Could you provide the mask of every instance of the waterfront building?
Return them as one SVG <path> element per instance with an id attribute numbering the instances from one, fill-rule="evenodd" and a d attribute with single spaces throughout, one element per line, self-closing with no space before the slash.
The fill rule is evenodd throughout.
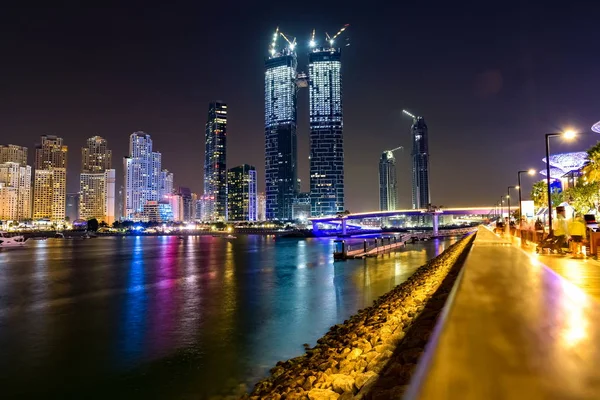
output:
<path id="1" fill-rule="evenodd" d="M 191 202 L 189 222 L 195 222 L 197 218 L 197 214 L 198 196 L 196 193 L 191 193 Z"/>
<path id="2" fill-rule="evenodd" d="M 79 218 L 79 193 L 66 193 L 66 218 L 72 223 Z"/>
<path id="3" fill-rule="evenodd" d="M 208 116 L 205 133 L 205 152 L 204 175 L 204 195 L 208 203 L 206 204 L 208 221 L 223 221 L 227 219 L 227 171 L 226 166 L 227 106 L 224 102 L 218 101 L 214 101 L 209 104 Z"/>
<path id="4" fill-rule="evenodd" d="M 23 221 L 31 218 L 31 166 L 22 164 L 18 162 L 4 162 L 0 164 L 0 221 Z"/>
<path id="5" fill-rule="evenodd" d="M 211 220 L 212 214 L 211 209 L 212 211 L 212 205 L 214 201 L 214 198 L 210 196 L 202 195 L 198 201 L 196 213 L 197 213 L 197 219 L 203 222 L 207 222 Z"/>
<path id="6" fill-rule="evenodd" d="M 164 196 L 161 202 L 164 203 L 169 204 L 171 210 L 172 216 L 170 220 L 176 222 L 185 222 L 184 215 L 184 209 L 185 205 L 184 203 L 183 196 L 179 193 L 172 193 Z"/>
<path id="7" fill-rule="evenodd" d="M 294 200 L 292 207 L 292 212 L 294 221 L 300 221 L 305 222 L 311 215 L 311 197 L 309 191 L 308 193 L 298 193 L 297 197 Z"/>
<path id="8" fill-rule="evenodd" d="M 274 39 L 270 55 L 265 61 L 265 176 L 266 220 L 292 220 L 292 204 L 297 192 L 297 87 L 296 83 L 297 71 L 297 56 L 293 45 L 277 50 Z"/>
<path id="9" fill-rule="evenodd" d="M 423 117 L 419 116 L 413 116 L 413 122 L 411 128 L 413 145 L 412 152 L 412 203 L 413 209 L 427 208 L 430 203 L 429 164 L 428 139 L 428 129 Z"/>
<path id="10" fill-rule="evenodd" d="M 7 145 L 0 145 L 0 164 L 10 162 L 17 163 L 24 167 L 28 165 L 27 160 L 28 155 L 28 151 L 27 147 L 18 146 L 16 145 L 9 144 Z"/>
<path id="11" fill-rule="evenodd" d="M 81 171 L 88 173 L 102 173 L 107 170 L 112 168 L 112 152 L 108 148 L 106 139 L 99 136 L 94 136 L 86 140 L 86 146 L 82 148 L 82 164 Z"/>
<path id="12" fill-rule="evenodd" d="M 116 173 L 112 166 L 112 151 L 108 149 L 106 140 L 99 136 L 95 136 L 88 139 L 85 147 L 82 148 L 82 169 L 80 175 L 79 210 L 79 219 L 87 220 L 96 219 L 100 222 L 111 224 L 115 221 L 115 195 Z"/>
<path id="13" fill-rule="evenodd" d="M 54 223 L 61 223 L 65 221 L 66 191 L 67 146 L 63 144 L 63 139 L 52 135 L 42 135 L 40 144 L 36 145 L 35 151 L 34 164 L 35 169 L 34 182 L 33 219 L 37 220 L 42 219 L 48 219 Z"/>
<path id="14" fill-rule="evenodd" d="M 384 151 L 379 162 L 379 189 L 380 211 L 389 211 L 396 210 L 397 206 L 397 182 L 395 158 L 392 151 Z"/>
<path id="15" fill-rule="evenodd" d="M 173 221 L 173 212 L 170 204 L 162 201 L 161 202 L 155 201 L 148 201 L 143 205 L 143 210 L 140 214 L 140 220 L 146 222 L 160 222 L 158 223 Z"/>
<path id="16" fill-rule="evenodd" d="M 228 221 L 257 221 L 257 190 L 256 170 L 254 166 L 244 164 L 228 170 Z"/>
<path id="17" fill-rule="evenodd" d="M 149 201 L 158 201 L 163 190 L 164 182 L 163 177 L 168 176 L 161 168 L 161 154 L 157 152 L 153 152 L 152 146 L 153 144 L 150 135 L 142 131 L 138 131 L 130 135 L 129 150 L 129 156 L 124 158 L 124 208 L 123 213 L 125 219 L 132 219 L 136 213 L 141 213 L 144 209 L 144 205 Z"/>
<path id="18" fill-rule="evenodd" d="M 343 133 L 342 85 L 341 76 L 341 51 L 332 44 L 321 47 L 313 47 L 309 55 L 309 86 L 310 146 L 310 180 L 311 212 L 312 216 L 331 215 L 345 211 L 344 200 L 344 166 Z"/>
<path id="19" fill-rule="evenodd" d="M 192 197 L 192 193 L 190 189 L 186 187 L 179 187 L 179 196 L 181 197 L 182 203 L 180 220 L 185 222 L 189 222 L 194 220 L 193 207 Z M 176 215 L 175 211 L 173 215 Z"/>
<path id="20" fill-rule="evenodd" d="M 174 174 L 165 169 L 160 172 L 159 191 L 159 199 L 163 199 L 167 195 L 174 193 Z"/>
<path id="21" fill-rule="evenodd" d="M 266 196 L 264 192 L 260 192 L 257 196 L 257 221 L 265 221 L 266 219 Z"/>

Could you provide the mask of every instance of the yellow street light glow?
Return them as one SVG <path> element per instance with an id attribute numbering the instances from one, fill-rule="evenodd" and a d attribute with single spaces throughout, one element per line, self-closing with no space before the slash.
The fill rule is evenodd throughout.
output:
<path id="1" fill-rule="evenodd" d="M 564 138 L 569 140 L 575 138 L 576 136 L 576 132 L 573 130 L 568 130 L 564 132 L 563 135 Z"/>
<path id="2" fill-rule="evenodd" d="M 529 169 L 528 172 L 529 175 L 534 175 L 536 172 L 536 170 L 534 169 Z"/>
<path id="3" fill-rule="evenodd" d="M 516 187 L 515 185 L 515 189 L 518 189 L 516 190 L 520 189 L 520 186 L 517 185 Z"/>

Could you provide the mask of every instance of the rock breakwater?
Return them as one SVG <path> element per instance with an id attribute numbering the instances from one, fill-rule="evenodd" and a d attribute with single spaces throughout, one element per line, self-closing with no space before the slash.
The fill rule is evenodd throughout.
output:
<path id="1" fill-rule="evenodd" d="M 360 311 L 343 323 L 331 327 L 328 333 L 318 340 L 316 347 L 305 345 L 306 351 L 304 355 L 285 361 L 281 361 L 272 369 L 269 377 L 258 382 L 251 393 L 244 395 L 243 399 L 333 400 L 390 398 L 402 392 L 421 354 L 439 310 L 443 307 L 445 296 L 439 296 L 436 310 L 427 310 L 426 306 L 454 266 L 459 264 L 473 241 L 475 235 L 469 235 L 451 246 L 440 255 L 421 267 L 407 280 L 376 300 L 373 305 Z M 419 332 L 414 332 L 413 323 L 422 312 L 425 321 L 431 321 L 429 329 L 425 324 Z M 380 388 L 385 397 L 374 394 L 375 388 Z"/>

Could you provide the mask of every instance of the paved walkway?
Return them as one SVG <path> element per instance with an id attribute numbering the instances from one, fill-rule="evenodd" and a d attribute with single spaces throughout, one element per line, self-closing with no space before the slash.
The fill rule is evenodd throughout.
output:
<path id="1" fill-rule="evenodd" d="M 569 253 L 565 256 L 554 254 L 536 254 L 535 249 L 535 245 L 530 243 L 521 247 L 521 239 L 514 237 L 510 237 L 514 246 L 520 247 L 531 257 L 537 260 L 561 276 L 574 284 L 591 296 L 600 299 L 600 261 L 591 258 L 579 259 L 574 259 Z"/>
<path id="2" fill-rule="evenodd" d="M 584 293 L 574 285 L 541 264 L 554 264 L 552 256 L 536 256 L 496 236 L 482 226 L 466 259 L 459 279 L 441 315 L 405 396 L 405 400 L 509 400 L 600 400 L 600 303 Z M 556 263 L 594 268 L 595 262 L 556 258 Z"/>

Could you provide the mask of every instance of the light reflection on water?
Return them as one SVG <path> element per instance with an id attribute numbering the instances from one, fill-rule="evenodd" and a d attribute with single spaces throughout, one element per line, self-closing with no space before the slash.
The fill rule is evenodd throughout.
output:
<path id="1" fill-rule="evenodd" d="M 44 396 L 67 396 L 83 392 L 98 398 L 110 396 L 201 398 L 219 391 L 225 392 L 241 382 L 251 383 L 265 375 L 275 362 L 302 354 L 302 343 L 313 343 L 333 325 L 342 321 L 403 281 L 419 266 L 443 250 L 450 241 L 435 241 L 407 246 L 405 251 L 376 258 L 333 263 L 333 241 L 326 239 L 297 240 L 260 236 L 241 237 L 231 241 L 205 236 L 180 239 L 173 237 L 149 237 L 101 238 L 83 241 L 53 240 L 34 242 L 27 248 L 0 252 L 0 383 L 9 397 Z"/>

